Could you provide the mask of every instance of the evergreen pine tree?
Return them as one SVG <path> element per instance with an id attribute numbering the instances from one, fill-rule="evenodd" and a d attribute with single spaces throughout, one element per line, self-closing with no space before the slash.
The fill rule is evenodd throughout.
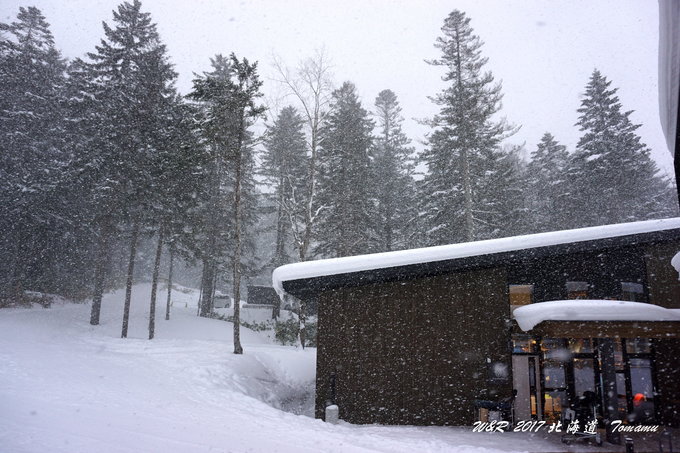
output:
<path id="1" fill-rule="evenodd" d="M 189 222 L 191 218 L 190 213 L 199 205 L 197 196 L 200 183 L 200 171 L 205 156 L 199 149 L 197 135 L 193 129 L 193 111 L 177 96 L 166 107 L 157 120 L 167 124 L 159 124 L 161 134 L 157 151 L 153 157 L 154 163 L 151 174 L 153 184 L 147 200 L 150 211 L 150 217 L 148 223 L 156 229 L 157 242 L 155 260 L 153 268 L 149 324 L 149 339 L 154 338 L 156 298 L 162 248 L 166 244 L 170 247 L 170 252 L 182 250 L 182 245 L 189 237 L 184 233 L 192 227 Z"/>
<path id="2" fill-rule="evenodd" d="M 304 121 L 294 108 L 290 106 L 283 109 L 269 129 L 264 153 L 262 157 L 262 171 L 270 184 L 274 187 L 276 203 L 276 237 L 273 266 L 278 266 L 294 261 L 290 254 L 290 240 L 294 241 L 295 249 L 299 249 L 301 245 L 304 227 L 305 203 L 308 172 L 308 159 L 306 151 L 305 135 L 303 131 Z"/>
<path id="3" fill-rule="evenodd" d="M 475 189 L 476 215 L 478 222 L 476 229 L 477 239 L 490 239 L 494 238 L 520 235 L 529 232 L 531 227 L 530 220 L 525 198 L 525 183 L 526 165 L 521 156 L 523 146 L 505 146 L 488 150 L 485 159 L 479 161 L 483 166 L 477 169 L 473 168 L 473 174 L 477 175 L 474 185 Z"/>
<path id="4" fill-rule="evenodd" d="M 421 212 L 426 244 L 434 245 L 473 240 L 494 236 L 502 227 L 503 217 L 508 214 L 500 211 L 501 207 L 484 204 L 489 200 L 490 180 L 495 181 L 495 191 L 502 192 L 505 188 L 505 182 L 496 178 L 505 171 L 493 166 L 504 162 L 502 156 L 497 155 L 499 144 L 509 130 L 505 122 L 494 121 L 494 115 L 500 110 L 501 86 L 495 83 L 491 72 L 482 72 L 487 60 L 481 56 L 482 41 L 474 34 L 465 13 L 455 10 L 446 18 L 442 29 L 443 35 L 438 38 L 435 45 L 442 53 L 442 57 L 428 63 L 447 68 L 443 80 L 449 83 L 448 87 L 431 100 L 440 107 L 440 112 L 431 122 L 433 130 L 429 138 L 429 148 L 423 152 L 421 158 L 429 170 L 421 183 Z"/>
<path id="5" fill-rule="evenodd" d="M 577 125 L 583 133 L 569 166 L 567 173 L 572 189 L 570 196 L 570 209 L 573 214 L 573 227 L 618 223 L 669 216 L 676 211 L 667 181 L 658 176 L 658 167 L 650 155 L 650 150 L 641 140 L 636 131 L 640 126 L 630 120 L 631 111 L 623 111 L 615 88 L 611 88 L 611 82 L 598 71 L 593 71 L 581 103 Z"/>
<path id="6" fill-rule="evenodd" d="M 321 147 L 319 151 L 319 188 L 316 208 L 319 212 L 316 237 L 317 245 L 315 251 L 317 255 L 328 257 L 341 257 L 361 254 L 376 250 L 374 207 L 371 191 L 371 163 L 369 155 L 372 139 L 371 133 L 373 126 L 366 110 L 362 108 L 354 84 L 346 81 L 341 87 L 333 92 L 331 111 L 323 124 Z"/>
<path id="7" fill-rule="evenodd" d="M 35 7 L 21 7 L 15 22 L 0 25 L 0 251 L 0 299 L 21 299 L 27 286 L 34 290 L 54 290 L 63 280 L 64 274 L 59 274 L 61 254 L 68 242 L 69 219 L 62 209 L 66 202 L 61 189 L 68 176 L 64 169 L 69 160 L 69 153 L 65 144 L 63 96 L 66 64 L 56 47 L 49 26 L 41 12 Z"/>
<path id="8" fill-rule="evenodd" d="M 542 137 L 536 148 L 531 154 L 531 159 L 527 167 L 527 203 L 531 213 L 532 221 L 532 232 L 554 231 L 562 229 L 571 222 L 571 216 L 568 210 L 569 187 L 565 172 L 570 158 L 569 154 L 565 146 L 558 143 L 550 133 L 546 132 Z"/>
<path id="9" fill-rule="evenodd" d="M 390 90 L 382 90 L 375 99 L 375 116 L 377 120 L 378 132 L 375 138 L 372 153 L 374 157 L 373 167 L 374 171 L 373 181 L 377 212 L 375 218 L 378 251 L 391 251 L 410 247 L 409 241 L 413 234 L 413 221 L 416 216 L 415 205 L 414 182 L 412 176 L 414 170 L 413 159 L 414 149 L 409 146 L 410 142 L 402 130 L 401 108 L 395 94 Z"/>
<path id="10" fill-rule="evenodd" d="M 200 126 L 207 145 L 212 149 L 214 158 L 211 167 L 210 189 L 214 194 L 209 209 L 226 211 L 227 206 L 221 205 L 220 191 L 224 181 L 230 192 L 229 201 L 231 221 L 228 233 L 234 304 L 234 353 L 242 355 L 243 349 L 240 343 L 239 316 L 241 281 L 244 269 L 244 261 L 253 245 L 252 237 L 247 234 L 256 222 L 257 208 L 251 126 L 265 110 L 255 102 L 261 96 L 260 89 L 262 84 L 257 73 L 257 63 L 250 63 L 246 58 L 240 60 L 232 53 L 228 60 L 218 55 L 213 61 L 214 71 L 194 80 L 194 89 L 190 96 L 195 100 L 202 103 L 203 114 Z M 208 238 L 209 250 L 206 255 L 210 260 L 207 277 L 204 268 L 204 296 L 213 290 L 205 285 L 210 278 L 214 287 L 215 260 L 220 257 L 215 248 L 219 228 L 224 230 L 224 225 L 217 224 L 215 216 L 208 214 L 209 227 Z M 213 307 L 202 307 L 202 312 L 209 312 Z"/>
<path id="11" fill-rule="evenodd" d="M 206 156 L 202 174 L 203 181 L 199 188 L 198 198 L 200 201 L 193 220 L 194 231 L 192 245 L 194 256 L 202 262 L 203 271 L 201 285 L 202 291 L 199 315 L 204 317 L 211 316 L 213 308 L 213 296 L 220 273 L 227 274 L 230 268 L 229 259 L 231 248 L 231 233 L 234 227 L 233 216 L 229 208 L 233 195 L 233 186 L 231 182 L 230 145 L 233 121 L 229 117 L 229 95 L 231 72 L 231 64 L 228 58 L 217 54 L 211 61 L 212 70 L 194 79 L 194 90 L 189 94 L 189 98 L 197 102 L 196 106 L 195 127 L 199 134 L 201 147 Z"/>
<path id="12" fill-rule="evenodd" d="M 154 217 L 152 207 L 153 197 L 147 196 L 155 190 L 154 169 L 158 161 L 159 150 L 165 146 L 167 132 L 171 125 L 169 110 L 176 97 L 174 82 L 176 75 L 166 56 L 166 48 L 162 43 L 149 13 L 142 12 L 140 0 L 120 5 L 113 13 L 114 26 L 103 23 L 105 37 L 93 52 L 88 54 L 90 62 L 83 64 L 86 95 L 83 100 L 95 99 L 89 114 L 89 124 L 84 126 L 94 131 L 95 137 L 88 145 L 80 159 L 84 164 L 83 180 L 89 187 L 93 203 L 94 215 L 99 234 L 99 260 L 108 255 L 108 237 L 115 228 L 122 227 L 128 231 L 129 252 L 122 336 L 127 336 L 129 308 L 137 242 L 142 226 L 151 222 Z M 96 287 L 92 308 L 91 323 L 97 324 L 100 310 L 103 266 L 97 266 Z"/>

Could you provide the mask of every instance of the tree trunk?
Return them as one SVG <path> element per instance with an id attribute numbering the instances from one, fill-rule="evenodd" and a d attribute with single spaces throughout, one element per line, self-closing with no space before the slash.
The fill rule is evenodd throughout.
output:
<path id="1" fill-rule="evenodd" d="M 199 306 L 199 316 L 204 317 L 209 317 L 211 313 L 212 300 L 215 277 L 215 265 L 212 259 L 205 259 L 204 262 L 201 300 Z"/>
<path id="2" fill-rule="evenodd" d="M 95 265 L 94 286 L 93 303 L 92 301 L 90 325 L 99 325 L 100 320 L 101 306 L 104 288 L 104 282 L 106 273 L 109 250 L 109 237 L 110 230 L 105 222 L 99 229 L 97 260 Z"/>
<path id="3" fill-rule="evenodd" d="M 174 248 L 170 244 L 170 253 L 169 268 L 167 285 L 168 285 L 167 297 L 166 306 L 165 320 L 170 320 L 170 310 L 171 300 L 172 284 L 173 270 L 174 252 Z"/>
<path id="4" fill-rule="evenodd" d="M 274 266 L 276 267 L 285 264 L 285 237 L 286 235 L 284 213 L 283 209 L 284 197 L 284 186 L 285 182 L 282 173 L 279 177 L 278 198 L 277 217 L 276 248 L 274 258 Z"/>
<path id="5" fill-rule="evenodd" d="M 210 314 L 211 316 L 214 312 L 215 306 L 215 302 L 216 286 L 218 278 L 217 274 L 217 270 L 215 270 L 210 293 L 211 294 L 210 299 L 210 303 L 208 309 L 209 316 Z"/>
<path id="6" fill-rule="evenodd" d="M 149 324 L 149 340 L 153 339 L 155 334 L 155 324 L 156 302 L 157 291 L 159 274 L 163 243 L 163 228 L 162 225 L 159 229 L 157 246 L 153 271 L 152 280 L 152 285 L 150 305 Z"/>
<path id="7" fill-rule="evenodd" d="M 12 262 L 10 266 L 11 270 L 8 283 L 7 294 L 8 301 L 23 304 L 25 300 L 24 286 L 26 275 L 26 258 L 29 252 L 25 248 L 27 238 L 25 236 L 22 221 L 24 217 L 20 217 L 17 222 L 20 226 L 18 228 L 18 233 L 14 238 L 10 239 L 14 250 Z"/>
<path id="8" fill-rule="evenodd" d="M 299 332 L 300 342 L 303 350 L 305 349 L 306 327 L 306 307 L 304 301 L 300 300 L 299 307 Z"/>
<path id="9" fill-rule="evenodd" d="M 277 296 L 276 300 L 273 306 L 272 313 L 272 318 L 273 320 L 277 320 L 280 315 L 281 303 L 281 298 Z"/>
<path id="10" fill-rule="evenodd" d="M 240 340 L 240 298 L 241 264 L 242 242 L 241 234 L 242 212 L 241 190 L 242 184 L 242 152 L 244 128 L 244 112 L 242 112 L 239 128 L 235 167 L 234 207 L 235 225 L 235 248 L 233 262 L 233 281 L 234 315 L 233 330 L 234 354 L 243 354 L 243 349 Z"/>
<path id="11" fill-rule="evenodd" d="M 202 303 L 203 287 L 203 283 L 204 277 L 202 277 L 201 282 L 201 286 L 199 292 L 199 297 L 197 305 L 197 316 L 200 316 L 200 308 Z"/>
<path id="12" fill-rule="evenodd" d="M 461 158 L 463 165 L 464 198 L 465 202 L 464 211 L 465 209 L 465 229 L 464 229 L 466 241 L 470 242 L 474 240 L 474 227 L 472 211 L 473 207 L 472 192 L 471 184 L 470 165 L 467 150 L 463 148 L 461 151 Z"/>
<path id="13" fill-rule="evenodd" d="M 124 308 L 122 328 L 121 338 L 127 338 L 130 306 L 132 286 L 137 243 L 139 232 L 139 222 L 135 219 L 130 246 L 130 251 L 128 264 L 126 288 Z"/>
<path id="14" fill-rule="evenodd" d="M 318 126 L 315 121 L 312 125 L 312 134 L 310 147 L 311 153 L 308 170 L 308 190 L 305 211 L 305 227 L 302 242 L 299 249 L 299 258 L 300 262 L 306 261 L 307 256 L 312 237 L 314 220 L 313 215 L 313 206 L 316 189 L 316 168 L 318 140 L 317 135 Z"/>

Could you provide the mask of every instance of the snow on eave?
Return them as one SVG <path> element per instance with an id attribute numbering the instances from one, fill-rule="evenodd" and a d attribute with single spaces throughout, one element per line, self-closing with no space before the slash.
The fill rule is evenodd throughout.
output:
<path id="1" fill-rule="evenodd" d="M 592 227 L 519 236 L 423 248 L 311 261 L 284 265 L 273 270 L 272 279 L 273 286 L 281 297 L 285 294 L 282 282 L 387 268 L 477 256 L 564 244 L 610 238 L 680 228 L 680 218 L 672 218 Z"/>
<path id="2" fill-rule="evenodd" d="M 536 303 L 519 307 L 513 311 L 513 316 L 522 330 L 528 332 L 541 322 L 548 321 L 676 321 L 680 322 L 680 310 L 674 310 L 646 303 L 611 300 L 561 300 Z"/>
<path id="3" fill-rule="evenodd" d="M 671 264 L 678 273 L 679 275 L 679 280 L 680 278 L 680 252 L 677 252 L 671 260 Z"/>

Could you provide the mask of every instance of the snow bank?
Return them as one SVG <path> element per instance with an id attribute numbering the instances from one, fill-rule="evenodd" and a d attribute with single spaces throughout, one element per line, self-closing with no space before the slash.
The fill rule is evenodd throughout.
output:
<path id="1" fill-rule="evenodd" d="M 647 321 L 680 321 L 680 311 L 667 309 L 659 306 L 645 303 L 609 300 L 562 300 L 536 303 L 517 308 L 513 311 L 513 315 L 522 331 L 529 331 L 543 321 Z"/>
<path id="2" fill-rule="evenodd" d="M 339 258 L 313 261 L 284 265 L 274 270 L 272 276 L 273 286 L 281 297 L 284 293 L 282 283 L 286 281 L 384 268 L 439 261 L 555 245 L 609 238 L 658 231 L 680 228 L 680 218 L 672 218 L 593 227 L 520 236 L 424 248 Z"/>

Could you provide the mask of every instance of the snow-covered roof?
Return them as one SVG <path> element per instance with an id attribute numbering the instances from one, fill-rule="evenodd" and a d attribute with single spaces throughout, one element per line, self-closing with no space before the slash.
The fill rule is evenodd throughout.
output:
<path id="1" fill-rule="evenodd" d="M 304 279 L 372 270 L 448 260 L 564 244 L 602 239 L 674 229 L 680 229 L 680 218 L 671 218 L 610 225 L 535 234 L 432 247 L 321 260 L 290 264 L 276 268 L 272 275 L 273 286 L 280 295 L 284 294 L 283 282 Z"/>
<path id="2" fill-rule="evenodd" d="M 529 331 L 543 321 L 676 321 L 680 322 L 680 310 L 667 309 L 656 305 L 646 303 L 611 300 L 562 300 L 536 303 L 515 308 L 513 315 L 522 331 Z"/>

